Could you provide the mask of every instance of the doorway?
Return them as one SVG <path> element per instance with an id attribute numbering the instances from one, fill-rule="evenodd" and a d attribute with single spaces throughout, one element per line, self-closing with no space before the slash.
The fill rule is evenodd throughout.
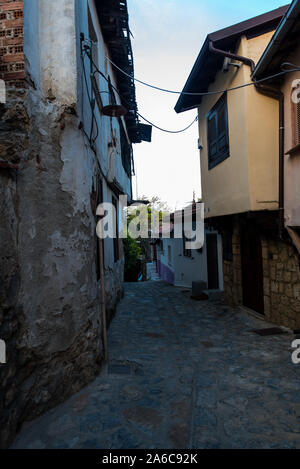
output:
<path id="1" fill-rule="evenodd" d="M 249 224 L 243 227 L 241 231 L 241 247 L 242 269 L 243 295 L 243 304 L 247 307 L 263 315 L 264 315 L 264 304 L 263 281 L 263 272 L 262 249 L 260 236 L 257 227 Z"/>
<path id="2" fill-rule="evenodd" d="M 218 235 L 213 233 L 207 233 L 206 237 L 207 253 L 207 263 L 208 285 L 208 290 L 215 290 L 219 289 L 219 276 L 218 253 Z"/>

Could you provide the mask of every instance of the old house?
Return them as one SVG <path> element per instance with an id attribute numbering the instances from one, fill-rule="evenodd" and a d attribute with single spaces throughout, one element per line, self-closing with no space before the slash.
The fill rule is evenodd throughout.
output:
<path id="1" fill-rule="evenodd" d="M 283 209 L 282 220 L 296 248 L 300 255 L 300 163 L 299 159 L 300 151 L 300 46 L 299 42 L 300 24 L 300 0 L 294 0 L 286 13 L 257 65 L 253 74 L 254 80 L 260 80 L 286 70 L 290 72 L 278 78 L 266 80 L 266 85 L 272 88 L 280 101 L 281 110 L 280 114 L 282 131 L 281 152 L 281 178 L 283 202 Z M 289 276 L 292 286 L 299 290 L 299 285 L 295 282 L 296 276 L 291 271 Z"/>
<path id="2" fill-rule="evenodd" d="M 223 274 L 222 261 L 221 238 L 217 231 L 212 228 L 207 228 L 201 235 L 203 238 L 197 249 L 190 249 L 188 244 L 190 237 L 186 236 L 188 232 L 188 228 L 181 224 L 183 220 L 188 217 L 189 212 L 195 215 L 195 209 L 191 206 L 187 206 L 183 211 L 177 211 L 171 215 L 171 237 L 162 230 L 161 236 L 155 245 L 155 255 L 157 267 L 157 273 L 161 279 L 173 285 L 191 289 L 194 282 L 201 283 L 203 289 L 208 290 L 223 290 Z M 195 231 L 196 216 L 194 216 L 192 229 Z M 181 227 L 176 231 L 176 224 Z M 199 221 L 198 227 L 201 229 Z M 199 208 L 199 211 L 203 210 Z"/>
<path id="3" fill-rule="evenodd" d="M 133 168 L 133 144 L 141 141 L 133 81 L 116 71 L 111 62 L 133 75 L 133 61 L 126 0 L 32 0 L 24 2 L 24 38 L 22 22 L 22 2 L 0 1 L 1 76 L 6 81 L 7 99 L 0 109 L 0 217 L 1 256 L 0 261 L 0 339 L 6 342 L 7 363 L 0 366 L 0 446 L 5 447 L 10 443 L 23 422 L 33 418 L 60 402 L 92 380 L 98 372 L 102 361 L 99 258 L 101 253 L 96 231 L 96 207 L 102 201 L 112 203 L 116 209 L 114 224 L 118 225 L 118 195 L 127 195 L 129 202 L 132 198 L 131 179 Z M 107 319 L 109 321 L 123 292 L 123 243 L 117 238 L 103 241 Z"/>
<path id="4" fill-rule="evenodd" d="M 243 306 L 262 315 L 271 322 L 295 328 L 300 326 L 300 309 L 299 287 L 300 283 L 299 254 L 284 228 L 283 219 L 282 145 L 280 118 L 280 101 L 275 93 L 266 92 L 264 85 L 256 83 L 251 79 L 254 71 L 283 17 L 287 13 L 288 7 L 283 7 L 276 10 L 208 35 L 183 91 L 190 93 L 202 93 L 206 95 L 181 95 L 175 109 L 179 112 L 198 107 L 201 154 L 201 171 L 206 223 L 219 231 L 223 238 L 223 262 L 225 295 L 227 303 Z M 276 61 L 277 68 L 280 72 L 280 64 Z"/>

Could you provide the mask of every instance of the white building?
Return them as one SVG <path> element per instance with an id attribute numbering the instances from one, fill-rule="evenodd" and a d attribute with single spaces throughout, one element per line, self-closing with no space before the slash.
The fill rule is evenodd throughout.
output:
<path id="1" fill-rule="evenodd" d="M 202 282 L 206 290 L 223 290 L 222 252 L 222 242 L 221 237 L 217 232 L 207 230 L 205 233 L 205 242 L 202 249 L 194 250 L 189 250 L 185 248 L 185 240 L 176 238 L 161 239 L 156 245 L 157 269 L 161 279 L 176 286 L 192 289 L 192 282 Z"/>

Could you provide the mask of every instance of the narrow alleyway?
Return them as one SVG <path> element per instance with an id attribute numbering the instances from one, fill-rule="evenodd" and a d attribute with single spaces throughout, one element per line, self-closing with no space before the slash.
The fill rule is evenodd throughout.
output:
<path id="1" fill-rule="evenodd" d="M 253 329 L 266 327 L 264 323 L 238 310 L 228 308 L 218 301 L 198 302 L 191 300 L 189 292 L 158 282 L 127 284 L 125 297 L 109 330 L 109 345 L 110 361 L 95 382 L 65 403 L 24 428 L 14 444 L 13 448 L 76 448 L 123 449 L 142 448 L 152 449 L 212 448 L 300 448 L 300 396 L 299 389 L 300 367 L 291 364 L 291 342 L 295 336 L 289 334 L 280 336 L 262 337 L 252 332 Z"/>

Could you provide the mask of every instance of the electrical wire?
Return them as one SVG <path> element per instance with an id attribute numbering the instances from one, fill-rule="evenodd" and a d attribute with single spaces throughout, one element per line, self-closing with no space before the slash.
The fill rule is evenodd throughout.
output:
<path id="1" fill-rule="evenodd" d="M 175 131 L 167 130 L 160 127 L 154 124 L 145 118 L 139 113 L 137 113 L 141 119 L 142 119 L 152 126 L 159 130 L 163 132 L 174 134 L 178 134 L 186 131 L 194 125 L 194 123 L 198 121 L 198 116 L 194 119 L 192 123 L 190 124 L 185 128 L 181 130 Z"/>
<path id="2" fill-rule="evenodd" d="M 173 130 L 167 130 L 160 127 L 154 124 L 137 112 L 137 115 L 146 122 L 151 125 L 155 128 L 163 132 L 173 134 L 178 134 L 184 132 L 190 128 L 198 119 L 198 117 L 195 118 L 192 123 L 191 123 L 185 128 L 181 130 L 171 131 Z M 116 87 L 110 83 L 108 79 L 99 69 L 95 63 L 91 55 L 88 53 L 86 48 L 85 47 L 84 51 L 87 56 L 91 61 L 95 69 L 93 75 L 95 75 L 95 73 L 99 73 L 110 85 L 117 93 L 121 99 L 125 104 L 126 106 L 126 100 L 120 93 Z"/>
<path id="3" fill-rule="evenodd" d="M 173 94 L 191 96 L 204 96 L 220 94 L 227 92 L 236 90 L 264 82 L 274 78 L 276 78 L 288 73 L 291 73 L 296 71 L 300 71 L 300 66 L 289 70 L 285 69 L 280 72 L 259 80 L 223 90 L 204 92 L 195 93 L 179 91 L 175 91 L 158 87 L 138 79 L 134 77 L 127 73 L 119 67 L 106 55 L 107 60 L 118 70 L 126 76 L 130 78 L 130 79 L 150 88 L 160 91 Z"/>
<path id="4" fill-rule="evenodd" d="M 94 144 L 98 137 L 99 133 L 99 128 L 97 120 L 95 116 L 94 110 L 94 106 L 92 102 L 92 100 L 89 89 L 86 72 L 84 60 L 84 56 L 81 54 L 82 65 L 83 69 L 84 77 L 87 93 L 88 99 L 92 112 L 92 122 L 91 126 L 90 137 L 89 139 L 90 143 Z M 92 135 L 93 131 L 94 121 L 96 122 L 97 134 L 95 138 L 93 139 L 92 140 Z"/>

